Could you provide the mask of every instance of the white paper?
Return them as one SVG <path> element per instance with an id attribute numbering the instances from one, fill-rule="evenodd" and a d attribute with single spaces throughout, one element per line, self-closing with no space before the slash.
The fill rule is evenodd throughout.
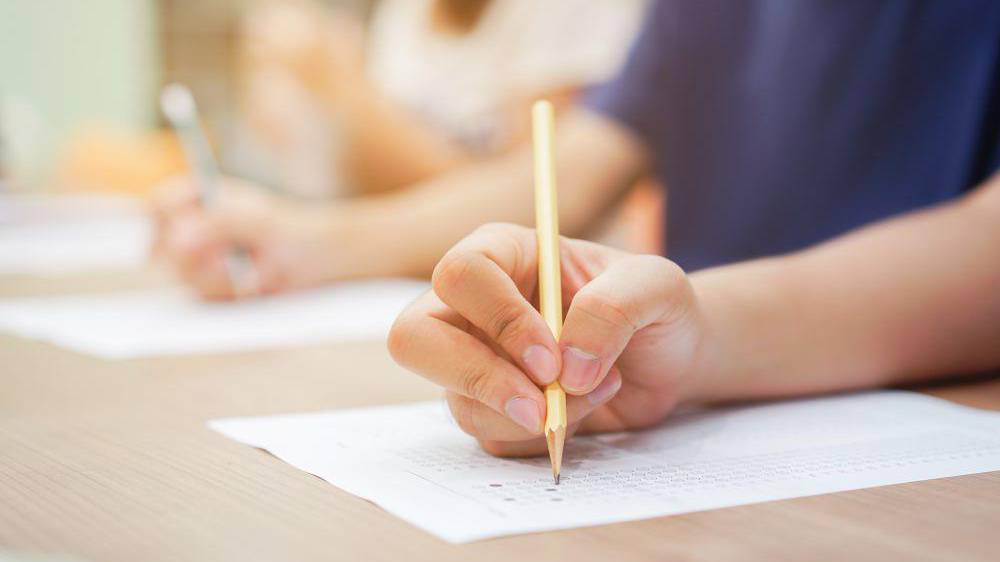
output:
<path id="1" fill-rule="evenodd" d="M 133 197 L 105 194 L 26 193 L 0 193 L 0 225 L 23 224 L 33 224 L 114 218 L 144 214 L 144 208 L 141 200 Z"/>
<path id="2" fill-rule="evenodd" d="M 429 287 L 426 283 L 413 280 L 383 280 L 378 281 L 343 283 L 325 288 L 237 302 L 202 302 L 180 289 L 163 289 L 80 296 L 39 297 L 0 300 L 0 330 L 24 337 L 43 340 L 78 351 L 108 358 L 125 358 L 236 351 L 334 341 L 383 338 L 402 309 Z"/>
<path id="3" fill-rule="evenodd" d="M 138 201 L 118 197 L 96 196 L 0 196 L 0 274 L 49 275 L 87 271 L 132 269 L 140 267 L 147 261 L 152 234 L 151 223 Z"/>
<path id="4" fill-rule="evenodd" d="M 144 217 L 84 221 L 73 221 L 61 224 L 0 226 L 0 273 L 7 274 L 40 275 L 54 275 L 76 272 L 135 269 L 141 267 L 148 259 L 151 236 L 151 224 Z"/>
<path id="5" fill-rule="evenodd" d="M 441 402 L 309 414 L 215 420 L 208 425 L 233 439 L 269 451 L 282 460 L 376 504 L 416 526 L 454 543 L 507 535 L 610 523 L 848 490 L 1000 470 L 1000 414 L 972 409 L 915 393 L 887 391 L 752 406 L 673 416 L 663 427 L 642 432 L 575 438 L 568 442 L 560 487 L 553 485 L 547 459 L 509 460 L 489 457 L 454 425 Z"/>

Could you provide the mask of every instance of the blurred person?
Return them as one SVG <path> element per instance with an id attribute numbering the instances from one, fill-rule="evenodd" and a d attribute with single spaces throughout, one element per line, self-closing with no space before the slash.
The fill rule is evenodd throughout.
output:
<path id="1" fill-rule="evenodd" d="M 581 107 L 563 112 L 556 139 L 562 232 L 577 237 L 639 176 L 652 170 L 670 190 L 665 242 L 667 256 L 687 271 L 800 250 L 880 219 L 955 200 L 985 182 L 1000 162 L 997 77 L 1000 4 L 971 0 L 950 4 L 898 1 L 822 3 L 761 0 L 734 5 L 716 1 L 689 3 L 661 0 L 652 8 L 626 65 L 617 78 L 590 93 Z M 281 290 L 350 277 L 429 274 L 444 252 L 478 226 L 491 221 L 533 223 L 531 151 L 519 149 L 382 196 L 324 206 L 278 208 L 268 200 L 223 205 L 207 214 L 180 190 L 160 204 L 162 246 L 188 280 L 209 297 L 232 297 L 219 256 L 233 243 L 247 248 L 264 272 L 265 290 Z"/>
<path id="2" fill-rule="evenodd" d="M 306 0 L 268 0 L 254 7 L 244 20 L 241 45 L 245 82 L 244 106 L 252 134 L 276 163 L 275 182 L 285 191 L 309 196 L 366 194 L 400 188 L 484 157 L 506 151 L 526 138 L 525 114 L 531 100 L 543 96 L 569 102 L 581 88 L 608 79 L 619 66 L 639 24 L 647 0 L 608 2 L 569 0 L 539 3 L 531 0 L 382 0 L 377 2 L 367 32 L 358 18 L 342 9 L 328 10 Z"/>
<path id="3" fill-rule="evenodd" d="M 583 88 L 609 78 L 622 62 L 644 12 L 647 0 L 595 3 L 588 0 L 562 0 L 555 2 L 460 0 L 383 0 L 377 4 L 367 43 L 357 20 L 301 0 L 263 2 L 248 16 L 244 25 L 243 57 L 247 87 L 244 103 L 254 137 L 265 139 L 263 145 L 281 170 L 274 182 L 286 192 L 316 198 L 338 190 L 373 196 L 412 186 L 466 164 L 513 151 L 526 140 L 528 105 L 542 95 L 566 106 Z M 349 227 L 340 214 L 356 207 L 380 208 L 382 198 L 333 203 L 299 202 L 265 193 L 252 182 L 227 178 L 221 207 L 207 214 L 196 206 L 196 187 L 185 179 L 168 182 L 154 207 L 158 225 L 156 253 L 167 255 L 187 281 L 208 298 L 235 297 L 226 284 L 217 284 L 216 238 L 231 226 L 260 234 L 248 247 L 263 272 L 261 292 L 271 293 L 353 277 L 392 274 L 426 275 L 430 262 L 420 271 L 369 270 L 344 253 L 341 265 L 329 267 L 330 228 Z M 641 210 L 645 222 L 653 221 L 658 213 Z M 228 226 L 218 230 L 220 216 L 226 215 Z"/>

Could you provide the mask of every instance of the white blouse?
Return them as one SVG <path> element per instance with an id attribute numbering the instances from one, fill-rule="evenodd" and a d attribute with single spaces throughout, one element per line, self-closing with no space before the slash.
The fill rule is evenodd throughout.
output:
<path id="1" fill-rule="evenodd" d="M 382 0 L 376 9 L 369 32 L 368 71 L 373 82 L 391 100 L 408 109 L 451 140 L 473 150 L 486 153 L 505 147 L 510 136 L 511 106 L 543 92 L 598 83 L 611 77 L 621 65 L 647 6 L 647 0 L 493 0 L 473 30 L 460 36 L 434 32 L 431 19 L 434 0 Z"/>

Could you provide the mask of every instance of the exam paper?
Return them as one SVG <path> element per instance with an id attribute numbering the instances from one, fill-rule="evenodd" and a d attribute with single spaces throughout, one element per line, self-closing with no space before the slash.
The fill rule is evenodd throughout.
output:
<path id="1" fill-rule="evenodd" d="M 886 391 L 723 409 L 674 416 L 661 427 L 647 431 L 575 438 L 568 442 L 560 486 L 553 485 L 548 459 L 511 460 L 490 457 L 454 425 L 441 402 L 306 414 L 214 420 L 210 427 L 237 441 L 269 451 L 282 460 L 376 504 L 399 517 L 443 539 L 458 543 L 512 534 L 595 525 L 915 481 L 1000 470 L 1000 413 L 975 410 L 916 393 Z"/>
<path id="2" fill-rule="evenodd" d="M 141 217 L 89 220 L 80 220 L 57 224 L 0 226 L 0 273 L 7 274 L 40 275 L 54 275 L 76 272 L 108 270 L 122 270 L 139 268 L 147 261 L 152 234 L 149 221 Z"/>
<path id="3" fill-rule="evenodd" d="M 24 337 L 46 341 L 81 352 L 108 358 L 129 358 L 200 353 L 226 352 L 334 341 L 384 338 L 400 311 L 428 288 L 428 283 L 412 280 L 382 280 L 338 284 L 330 287 L 235 302 L 203 302 L 181 289 L 164 289 L 78 296 L 38 297 L 0 300 L 0 330 Z"/>
<path id="4" fill-rule="evenodd" d="M 0 226 L 16 224 L 34 224 L 123 217 L 140 215 L 145 213 L 142 201 L 135 197 L 101 194 L 31 193 L 0 193 Z"/>
<path id="5" fill-rule="evenodd" d="M 121 197 L 101 196 L 51 196 L 1 195 L 0 200 L 0 274 L 51 275 L 85 271 L 135 269 L 147 262 L 153 227 L 138 201 Z"/>

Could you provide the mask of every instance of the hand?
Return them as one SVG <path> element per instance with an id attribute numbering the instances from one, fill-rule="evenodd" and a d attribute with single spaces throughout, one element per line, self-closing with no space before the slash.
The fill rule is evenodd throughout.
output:
<path id="1" fill-rule="evenodd" d="M 490 454 L 519 456 L 544 453 L 543 424 L 546 412 L 544 397 L 538 386 L 558 379 L 566 391 L 570 431 L 601 432 L 640 428 L 657 423 L 690 394 L 695 373 L 701 368 L 705 323 L 689 281 L 680 268 L 662 257 L 632 255 L 584 241 L 564 239 L 561 244 L 562 289 L 565 319 L 561 340 L 557 342 L 532 303 L 537 303 L 537 242 L 533 230 L 510 225 L 487 225 L 476 231 L 447 253 L 433 273 L 433 291 L 418 300 L 398 318 L 389 336 L 389 350 L 398 363 L 445 387 L 449 406 L 461 429 L 476 437 Z"/>
<path id="2" fill-rule="evenodd" d="M 226 178 L 221 182 L 219 194 L 211 209 L 206 209 L 201 203 L 196 185 L 191 178 L 182 177 L 167 182 L 158 190 L 153 202 L 155 229 L 153 253 L 171 263 L 183 279 L 206 299 L 229 299 L 247 295 L 238 294 L 226 269 L 224 255 L 237 247 L 247 252 L 255 269 L 257 290 L 264 294 L 317 285 L 336 277 L 335 258 L 329 234 L 330 221 L 318 209 L 273 195 L 240 180 Z"/>

